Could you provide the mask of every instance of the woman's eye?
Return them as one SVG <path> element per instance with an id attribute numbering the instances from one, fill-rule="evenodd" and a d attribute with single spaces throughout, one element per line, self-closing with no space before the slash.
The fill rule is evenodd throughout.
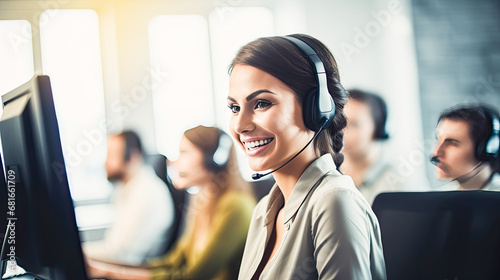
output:
<path id="1" fill-rule="evenodd" d="M 263 109 L 268 107 L 271 106 L 271 103 L 267 101 L 260 100 L 258 101 L 257 101 L 255 105 L 255 109 Z"/>
<path id="2" fill-rule="evenodd" d="M 228 107 L 231 111 L 234 115 L 235 114 L 239 112 L 240 111 L 240 107 L 235 105 L 228 105 Z"/>

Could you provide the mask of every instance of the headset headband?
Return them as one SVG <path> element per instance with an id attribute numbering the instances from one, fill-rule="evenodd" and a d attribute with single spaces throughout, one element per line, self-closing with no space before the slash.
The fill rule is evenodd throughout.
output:
<path id="1" fill-rule="evenodd" d="M 304 111 L 304 121 L 307 127 L 313 131 L 317 131 L 322 127 L 324 128 L 331 124 L 335 113 L 335 104 L 328 90 L 326 71 L 323 63 L 313 48 L 303 41 L 294 37 L 288 36 L 284 36 L 284 38 L 293 43 L 297 48 L 307 59 L 310 63 L 315 75 L 317 85 L 317 89 L 314 93 L 310 93 L 306 96 L 303 109 Z"/>

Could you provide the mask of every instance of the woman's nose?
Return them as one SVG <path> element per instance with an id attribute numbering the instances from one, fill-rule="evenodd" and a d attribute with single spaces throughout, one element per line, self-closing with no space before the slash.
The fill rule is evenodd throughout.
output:
<path id="1" fill-rule="evenodd" d="M 236 133 L 241 135 L 242 134 L 251 131 L 255 129 L 255 125 L 253 122 L 252 116 L 251 115 L 244 112 L 240 112 L 237 116 L 233 116 L 234 120 L 233 124 L 233 128 Z"/>

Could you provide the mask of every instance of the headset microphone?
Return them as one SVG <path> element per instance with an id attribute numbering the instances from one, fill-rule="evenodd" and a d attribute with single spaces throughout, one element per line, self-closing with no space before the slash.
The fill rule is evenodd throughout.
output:
<path id="1" fill-rule="evenodd" d="M 477 174 L 482 170 L 478 168 L 482 165 L 483 162 L 481 161 L 469 171 L 459 176 L 452 180 L 458 180 L 456 181 L 463 182 L 468 181 L 477 175 Z M 440 161 L 437 156 L 433 156 L 430 160 L 431 163 L 437 166 L 440 162 Z"/>
<path id="2" fill-rule="evenodd" d="M 280 169 L 286 165 L 294 159 L 309 146 L 309 145 L 319 134 L 323 129 L 329 125 L 328 119 L 324 119 L 322 124 L 318 131 L 316 131 L 314 135 L 304 147 L 296 154 L 286 162 L 279 167 L 273 170 L 263 174 L 257 173 L 252 174 L 252 179 L 255 180 L 260 179 L 260 178 L 268 175 Z"/>
<path id="3" fill-rule="evenodd" d="M 430 161 L 432 164 L 438 166 L 436 165 L 440 162 L 437 156 L 432 156 L 434 157 L 431 157 Z"/>
<path id="4" fill-rule="evenodd" d="M 459 182 L 459 183 L 463 183 L 468 181 L 470 180 L 479 174 L 482 170 L 483 169 L 478 167 L 481 167 L 483 162 L 482 161 L 478 163 L 474 168 L 460 176 L 452 180 L 455 180 Z"/>

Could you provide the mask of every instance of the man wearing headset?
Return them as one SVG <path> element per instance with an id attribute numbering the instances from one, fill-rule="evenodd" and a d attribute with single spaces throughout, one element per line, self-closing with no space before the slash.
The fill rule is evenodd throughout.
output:
<path id="1" fill-rule="evenodd" d="M 453 180 L 439 190 L 483 190 L 500 191 L 500 159 L 499 155 L 500 143 L 499 137 L 500 124 L 498 110 L 485 106 L 471 106 L 459 105 L 446 110 L 439 116 L 436 132 L 438 142 L 433 154 L 431 162 L 437 166 L 437 178 Z"/>

